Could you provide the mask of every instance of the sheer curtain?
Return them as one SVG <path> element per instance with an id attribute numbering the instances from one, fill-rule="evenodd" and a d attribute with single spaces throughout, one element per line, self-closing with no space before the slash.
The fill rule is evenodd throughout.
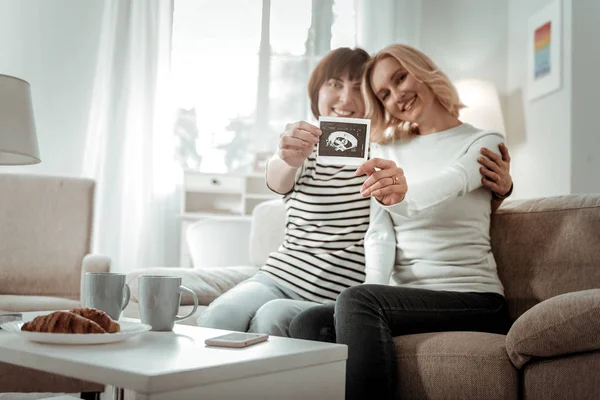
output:
<path id="1" fill-rule="evenodd" d="M 380 0 L 376 1 L 366 0 L 355 0 L 354 4 L 356 12 L 356 44 L 372 54 L 376 53 L 389 45 L 397 43 L 407 44 L 418 48 L 420 44 L 422 6 L 423 0 Z"/>
<path id="2" fill-rule="evenodd" d="M 179 236 L 177 222 L 178 203 L 176 191 L 180 170 L 174 162 L 173 151 L 172 115 L 169 98 L 169 75 L 173 9 L 173 0 L 106 0 L 101 33 L 83 168 L 84 175 L 97 181 L 96 210 L 94 221 L 94 251 L 112 257 L 112 270 L 123 272 L 156 265 L 172 265 L 176 263 Z"/>
<path id="3" fill-rule="evenodd" d="M 175 0 L 172 66 L 174 101 L 178 109 L 177 129 L 181 132 L 181 157 L 186 168 L 209 173 L 245 173 L 253 171 L 255 158 L 275 151 L 281 130 L 288 122 L 312 118 L 306 88 L 310 73 L 319 60 L 332 49 L 343 46 L 355 47 L 355 0 L 218 0 Z"/>

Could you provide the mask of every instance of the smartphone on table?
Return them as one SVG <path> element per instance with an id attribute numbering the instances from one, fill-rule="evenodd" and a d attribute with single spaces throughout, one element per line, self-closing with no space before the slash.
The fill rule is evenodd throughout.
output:
<path id="1" fill-rule="evenodd" d="M 205 340 L 205 344 L 208 346 L 225 347 L 242 348 L 250 346 L 267 340 L 269 336 L 268 334 L 247 333 L 239 332 L 234 332 L 227 334 L 211 338 Z"/>

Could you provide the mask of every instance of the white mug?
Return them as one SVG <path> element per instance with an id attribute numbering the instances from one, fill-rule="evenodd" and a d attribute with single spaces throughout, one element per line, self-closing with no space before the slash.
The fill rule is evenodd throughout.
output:
<path id="1" fill-rule="evenodd" d="M 182 277 L 146 275 L 142 275 L 138 277 L 139 283 L 139 291 L 138 295 L 140 318 L 142 323 L 150 325 L 154 331 L 169 331 L 173 329 L 175 321 L 179 321 L 189 318 L 196 312 L 198 305 L 198 299 L 195 293 L 190 289 L 181 285 L 182 281 Z M 180 306 L 181 294 L 185 292 L 192 295 L 194 303 L 193 310 L 188 314 L 184 316 L 177 315 Z"/>
<path id="2" fill-rule="evenodd" d="M 130 287 L 125 283 L 126 275 L 119 273 L 95 273 L 87 272 L 84 278 L 84 306 L 98 309 L 105 312 L 114 320 L 118 320 L 122 312 L 128 304 L 130 299 Z"/>

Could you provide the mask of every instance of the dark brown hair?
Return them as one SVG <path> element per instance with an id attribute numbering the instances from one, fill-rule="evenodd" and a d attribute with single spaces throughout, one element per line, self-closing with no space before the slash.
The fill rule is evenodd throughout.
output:
<path id="1" fill-rule="evenodd" d="M 357 80 L 362 78 L 364 67 L 370 57 L 365 50 L 358 48 L 350 49 L 352 48 L 343 47 L 331 51 L 317 64 L 310 77 L 308 84 L 308 93 L 311 105 L 311 111 L 315 118 L 319 119 L 318 103 L 319 91 L 322 86 L 328 79 L 335 78 L 340 78 L 347 74 L 350 80 Z"/>

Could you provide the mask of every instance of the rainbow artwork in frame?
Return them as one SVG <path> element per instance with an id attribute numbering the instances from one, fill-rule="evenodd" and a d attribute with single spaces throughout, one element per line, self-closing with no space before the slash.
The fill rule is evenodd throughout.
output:
<path id="1" fill-rule="evenodd" d="M 551 34 L 552 24 L 550 21 L 537 28 L 534 34 L 534 73 L 535 79 L 539 79 L 549 74 L 551 70 Z"/>
<path id="2" fill-rule="evenodd" d="M 530 17 L 528 23 L 528 33 L 529 35 L 527 49 L 528 53 L 528 73 L 527 90 L 529 100 L 533 100 L 553 92 L 559 89 L 561 84 L 561 0 L 554 0 Z"/>

